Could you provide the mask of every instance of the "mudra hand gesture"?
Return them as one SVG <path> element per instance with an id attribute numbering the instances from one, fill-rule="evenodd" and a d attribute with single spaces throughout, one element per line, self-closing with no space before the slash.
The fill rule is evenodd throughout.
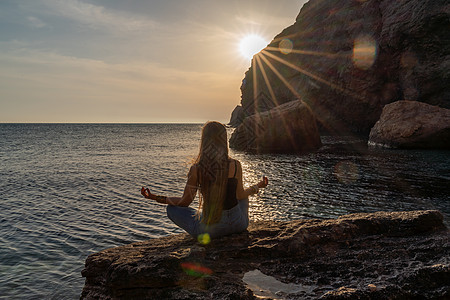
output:
<path id="1" fill-rule="evenodd" d="M 152 194 L 153 195 L 148 188 L 142 187 L 141 189 L 141 193 L 145 198 L 150 199 L 151 199 Z"/>
<path id="2" fill-rule="evenodd" d="M 263 179 L 261 181 L 254 185 L 249 188 L 253 191 L 253 194 L 257 194 L 258 193 L 260 188 L 265 188 L 268 184 L 268 178 L 264 176 L 263 175 Z"/>
<path id="3" fill-rule="evenodd" d="M 144 197 L 148 199 L 155 200 L 160 203 L 165 204 L 166 204 L 166 197 L 162 196 L 158 196 L 150 192 L 149 188 L 142 187 L 141 189 L 141 193 Z"/>
<path id="4" fill-rule="evenodd" d="M 265 176 L 263 176 L 262 180 L 257 184 L 258 188 L 265 188 L 268 184 L 268 178 Z"/>

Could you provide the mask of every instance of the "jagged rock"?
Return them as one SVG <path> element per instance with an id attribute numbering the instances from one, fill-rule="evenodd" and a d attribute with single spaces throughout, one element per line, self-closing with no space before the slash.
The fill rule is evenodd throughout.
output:
<path id="1" fill-rule="evenodd" d="M 378 146 L 390 148 L 435 148 L 450 149 L 450 110 L 414 101 L 405 101 L 396 102 L 385 106 L 380 119 L 371 130 L 368 143 L 372 146 Z"/>
<path id="2" fill-rule="evenodd" d="M 267 111 L 246 118 L 242 124 L 234 131 L 230 139 L 230 147 L 235 149 L 259 153 L 263 153 L 310 152 L 318 149 L 322 146 L 315 118 L 309 108 L 304 102 L 298 100 L 289 102 Z"/>
<path id="3" fill-rule="evenodd" d="M 270 100 L 274 106 L 299 98 L 308 103 L 317 118 L 320 130 L 329 134 L 343 135 L 354 134 L 367 138 L 370 130 L 379 118 L 383 107 L 387 104 L 404 99 L 418 101 L 450 109 L 450 36 L 447 31 L 450 26 L 450 8 L 448 0 L 410 0 L 406 1 L 378 0 L 343 0 L 337 1 L 319 0 L 310 0 L 302 8 L 294 24 L 283 30 L 261 53 L 254 57 L 251 68 L 246 72 L 241 89 L 242 95 L 241 104 L 248 116 L 260 110 L 256 99 L 261 95 Z"/>
<path id="4" fill-rule="evenodd" d="M 230 122 L 227 124 L 232 127 L 236 127 L 242 123 L 243 117 L 243 110 L 242 106 L 238 105 L 237 105 L 233 111 L 231 115 Z"/>
<path id="5" fill-rule="evenodd" d="M 243 279 L 251 270 L 253 275 L 262 273 L 282 282 L 280 285 L 296 288 L 289 291 L 272 291 L 290 299 L 316 299 L 320 297 L 327 299 L 442 299 L 450 297 L 450 253 L 449 232 L 443 224 L 443 216 L 437 211 L 413 211 L 409 212 L 385 212 L 353 214 L 330 220 L 301 220 L 286 222 L 268 221 L 253 223 L 246 232 L 216 239 L 203 246 L 186 234 L 174 235 L 105 250 L 88 256 L 82 275 L 86 280 L 81 299 L 255 299 L 255 294 L 269 287 L 261 284 L 257 290 L 251 290 Z"/>

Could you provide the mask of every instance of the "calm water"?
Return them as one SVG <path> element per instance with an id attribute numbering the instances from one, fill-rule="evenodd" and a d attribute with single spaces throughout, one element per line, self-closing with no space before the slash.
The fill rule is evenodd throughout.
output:
<path id="1" fill-rule="evenodd" d="M 140 196 L 140 186 L 149 185 L 157 193 L 181 196 L 190 162 L 198 152 L 201 125 L 167 125 L 21 124 L 0 124 L 0 299 L 78 299 L 84 283 L 80 273 L 89 254 L 108 248 L 170 234 L 183 232 L 166 220 L 164 207 L 146 200 Z M 257 197 L 251 198 L 251 220 L 267 219 L 286 220 L 304 218 L 333 218 L 346 213 L 363 212 L 426 209 L 439 209 L 445 216 L 447 225 L 450 217 L 450 151 L 390 151 L 355 149 L 344 145 L 361 142 L 345 138 L 323 137 L 324 147 L 317 153 L 302 156 L 290 155 L 253 155 L 231 152 L 231 156 L 242 161 L 245 179 L 251 184 L 264 174 L 269 177 L 270 186 Z"/>

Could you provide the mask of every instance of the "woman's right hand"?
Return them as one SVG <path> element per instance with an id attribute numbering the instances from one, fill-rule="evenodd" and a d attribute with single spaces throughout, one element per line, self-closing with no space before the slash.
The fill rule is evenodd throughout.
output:
<path id="1" fill-rule="evenodd" d="M 153 197 L 153 195 L 148 188 L 142 187 L 141 189 L 141 193 L 144 197 L 148 199 L 152 199 L 153 201 L 152 195 Z"/>

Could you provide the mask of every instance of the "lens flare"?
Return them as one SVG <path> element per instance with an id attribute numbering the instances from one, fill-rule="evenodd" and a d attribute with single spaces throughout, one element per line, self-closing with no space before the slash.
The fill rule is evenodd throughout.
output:
<path id="1" fill-rule="evenodd" d="M 213 273 L 212 270 L 197 263 L 185 262 L 180 264 L 182 268 L 185 273 L 191 276 L 198 277 L 205 277 L 210 275 Z"/>
<path id="2" fill-rule="evenodd" d="M 359 178 L 359 170 L 358 166 L 354 163 L 350 161 L 342 161 L 337 164 L 334 171 L 335 175 L 340 182 L 346 184 L 350 184 L 356 182 Z"/>
<path id="3" fill-rule="evenodd" d="M 198 235 L 197 239 L 200 244 L 205 245 L 209 244 L 211 241 L 210 235 L 207 233 L 202 234 Z"/>
<path id="4" fill-rule="evenodd" d="M 323 179 L 325 172 L 324 168 L 318 165 L 311 165 L 305 168 L 304 168 L 301 174 L 301 177 L 302 181 L 309 183 L 320 183 Z"/>
<path id="5" fill-rule="evenodd" d="M 279 51 L 282 53 L 287 55 L 287 54 L 291 53 L 293 48 L 293 44 L 291 40 L 286 38 L 282 40 L 281 40 L 279 44 Z"/>
<path id="6" fill-rule="evenodd" d="M 357 37 L 354 42 L 353 57 L 353 61 L 355 66 L 363 70 L 368 70 L 374 63 L 376 59 L 377 53 L 377 46 L 375 40 L 371 36 L 367 35 Z"/>

